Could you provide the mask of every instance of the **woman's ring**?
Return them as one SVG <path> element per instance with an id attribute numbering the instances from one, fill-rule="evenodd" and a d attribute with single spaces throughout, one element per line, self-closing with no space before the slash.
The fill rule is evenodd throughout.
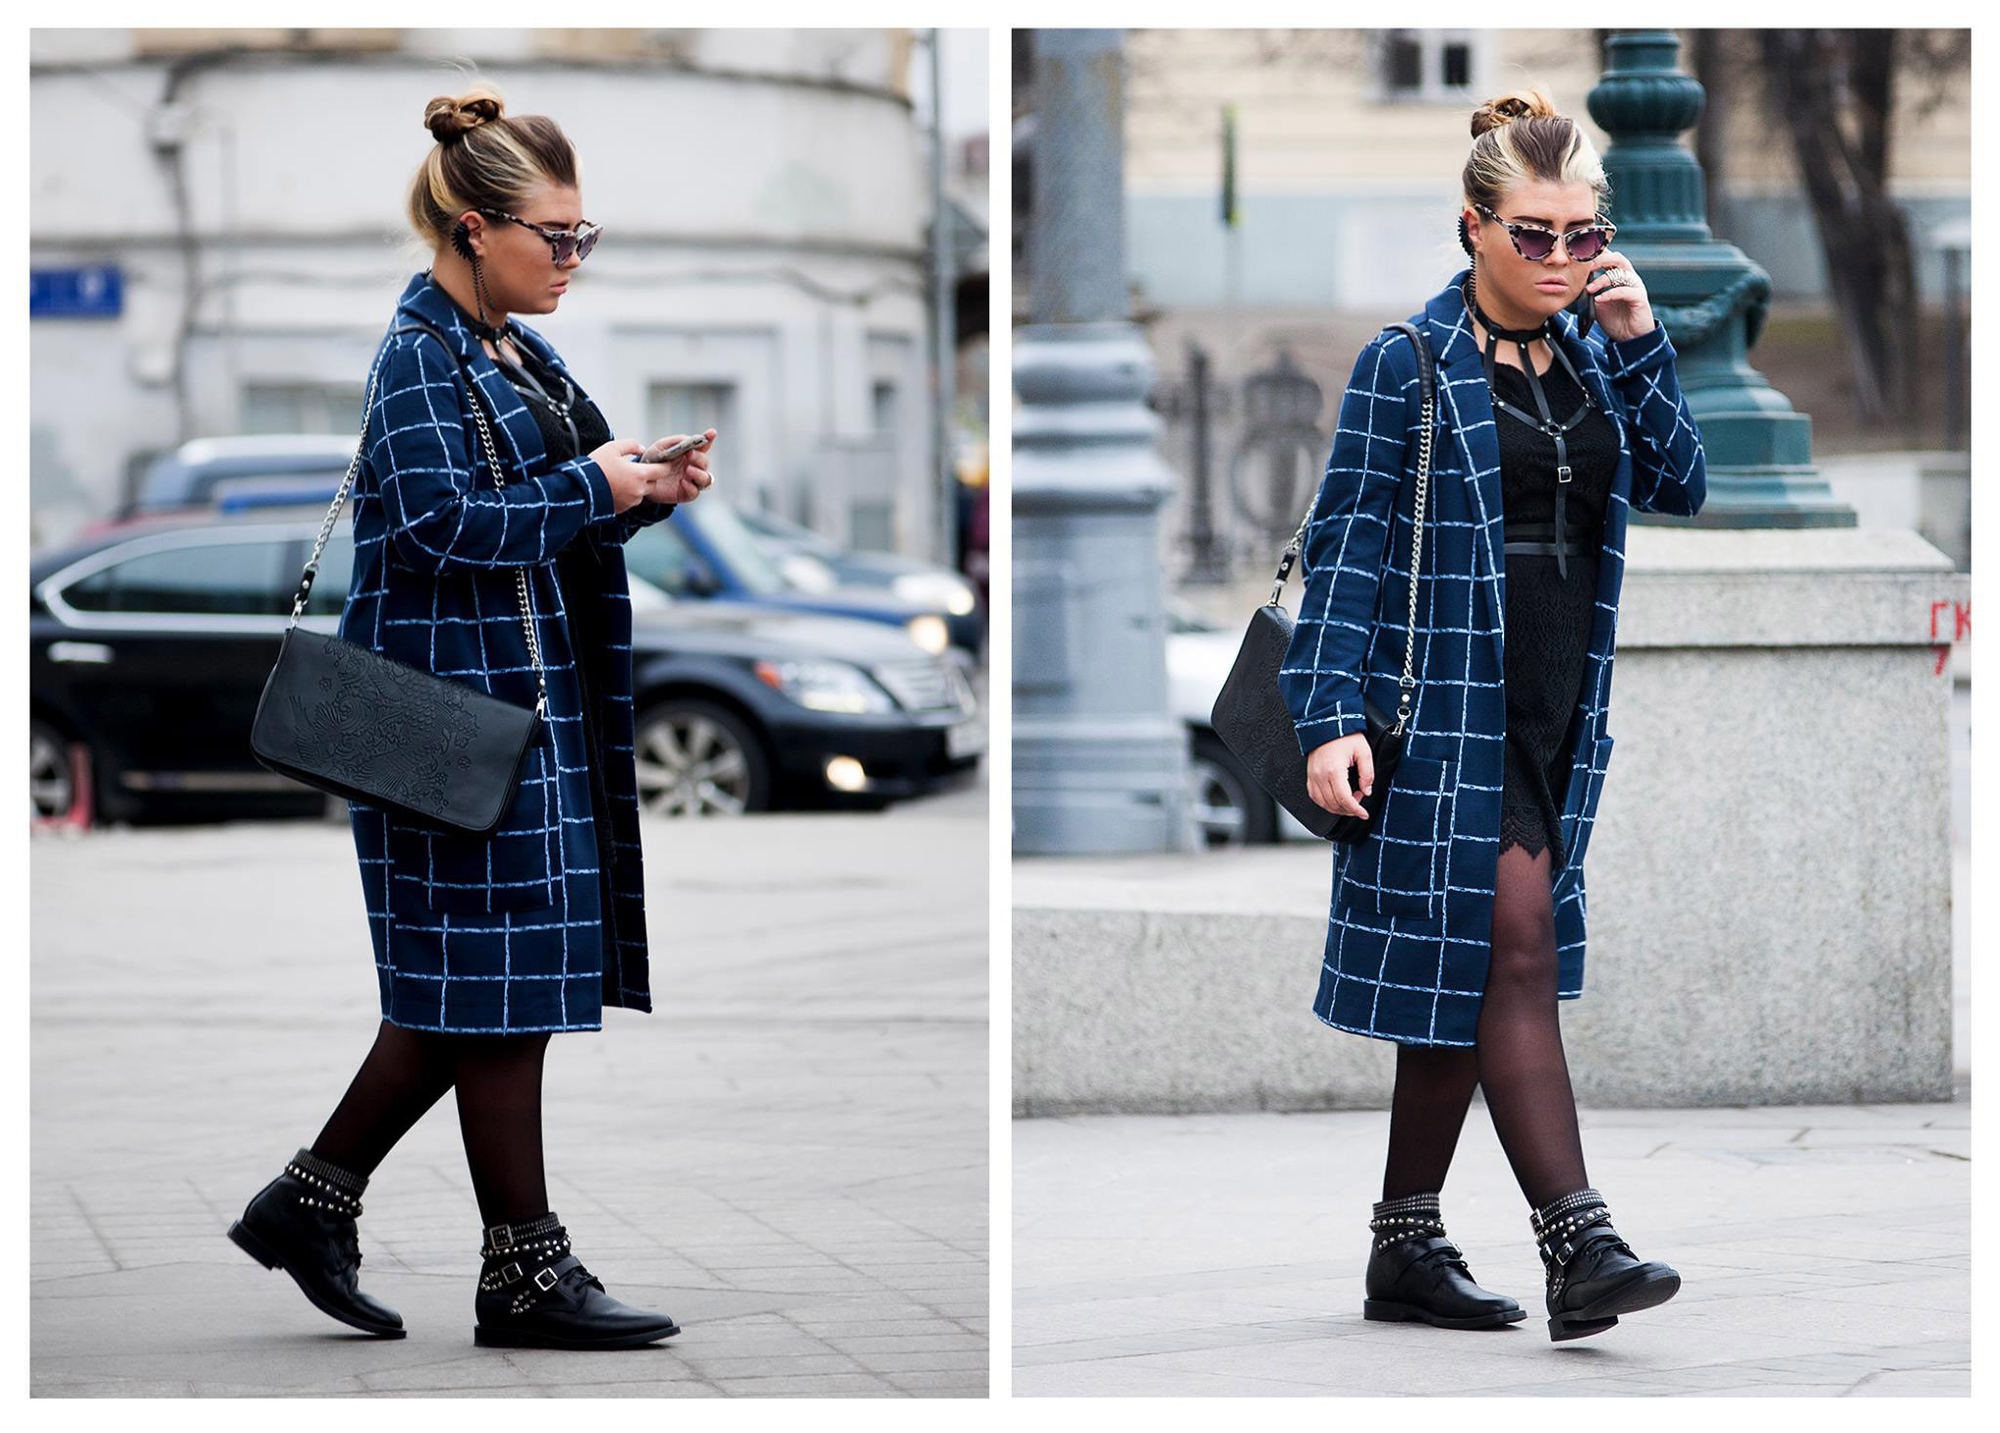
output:
<path id="1" fill-rule="evenodd" d="M 1608 270 L 1601 276 L 1605 281 L 1605 287 L 1627 286 L 1636 282 L 1636 276 L 1630 269 L 1621 267 Z"/>

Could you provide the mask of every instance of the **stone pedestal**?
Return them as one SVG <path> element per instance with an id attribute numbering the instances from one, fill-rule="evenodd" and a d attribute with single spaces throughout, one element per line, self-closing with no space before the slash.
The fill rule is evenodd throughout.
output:
<path id="1" fill-rule="evenodd" d="M 1952 603 L 1968 600 L 1968 579 L 1915 533 L 1828 529 L 1726 531 L 1632 528 L 1608 728 L 1618 739 L 1588 860 L 1589 944 L 1583 997 L 1562 1003 L 1565 1046 L 1580 1102 L 1597 1107 L 1946 1100 L 1951 1092 L 1950 673 L 1940 671 L 1932 611 L 1949 642 Z M 1394 1046 L 1325 1027 L 1312 1016 L 1332 855 L 1317 844 L 1144 858 L 1016 861 L 1014 905 L 1014 1088 L 1019 1113 L 1386 1107 Z"/>

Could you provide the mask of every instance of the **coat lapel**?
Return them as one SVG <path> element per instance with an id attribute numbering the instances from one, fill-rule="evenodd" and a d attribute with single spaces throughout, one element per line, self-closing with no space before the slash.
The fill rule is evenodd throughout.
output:
<path id="1" fill-rule="evenodd" d="M 509 481 L 520 481 L 541 468 L 548 454 L 538 425 L 521 398 L 473 334 L 456 302 L 424 271 L 413 276 L 399 301 L 398 317 L 413 316 L 424 321 L 442 334 L 457 360 L 478 388 L 502 459 L 511 469 Z M 515 323 L 513 330 L 520 342 L 524 326 Z"/>
<path id="2" fill-rule="evenodd" d="M 1417 320 L 1429 335 L 1438 370 L 1441 416 L 1451 432 L 1464 475 L 1474 529 L 1472 539 L 1475 585 L 1487 605 L 1483 636 L 1492 646 L 1496 670 L 1501 669 L 1505 591 L 1500 454 L 1490 395 L 1460 285 L 1467 271 L 1462 269 L 1427 305 Z"/>

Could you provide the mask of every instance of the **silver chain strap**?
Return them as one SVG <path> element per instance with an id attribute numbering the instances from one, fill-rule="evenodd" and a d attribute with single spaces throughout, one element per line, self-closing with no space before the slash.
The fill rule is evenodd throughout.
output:
<path id="1" fill-rule="evenodd" d="M 319 560 L 358 471 L 380 367 L 372 375 L 363 406 L 362 434 L 355 454 L 323 521 L 296 595 L 287 630 L 299 620 L 318 569 Z M 546 720 L 548 692 L 536 625 L 533 620 L 531 592 L 526 567 L 516 567 L 516 589 L 527 645 L 538 683 L 537 713 Z M 473 414 L 496 488 L 504 486 L 503 470 L 485 414 L 478 400 L 475 383 L 468 376 L 468 390 Z"/>
<path id="2" fill-rule="evenodd" d="M 517 594 L 520 605 L 526 641 L 538 684 L 537 713 L 547 718 L 547 689 L 536 627 L 531 618 L 531 598 L 526 567 L 516 567 Z M 471 405 L 477 427 L 497 486 L 501 484 L 501 466 L 486 417 L 474 391 Z M 476 387 L 468 379 L 468 387 Z"/>
<path id="3" fill-rule="evenodd" d="M 1411 716 L 1412 692 L 1415 686 L 1414 661 L 1417 590 L 1432 455 L 1436 381 L 1428 385 L 1422 401 L 1418 467 L 1416 477 L 1405 659 L 1399 685 L 1398 719 L 1391 734 L 1401 734 Z M 1299 559 L 1317 502 L 1317 493 L 1282 556 L 1268 603 L 1277 606 L 1292 567 Z M 1420 375 L 1424 356 L 1419 354 Z"/>

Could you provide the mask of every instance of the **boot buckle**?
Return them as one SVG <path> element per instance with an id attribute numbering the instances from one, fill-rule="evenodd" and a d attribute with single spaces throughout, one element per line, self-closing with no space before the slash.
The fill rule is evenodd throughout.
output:
<path id="1" fill-rule="evenodd" d="M 538 1289 L 545 1292 L 553 1288 L 558 1281 L 558 1277 L 555 1273 L 553 1267 L 545 1266 L 537 1272 L 533 1281 Z"/>
<path id="2" fill-rule="evenodd" d="M 488 1247 L 497 1252 L 512 1248 L 516 1244 L 511 1224 L 501 1223 L 490 1227 L 486 1232 Z"/>

